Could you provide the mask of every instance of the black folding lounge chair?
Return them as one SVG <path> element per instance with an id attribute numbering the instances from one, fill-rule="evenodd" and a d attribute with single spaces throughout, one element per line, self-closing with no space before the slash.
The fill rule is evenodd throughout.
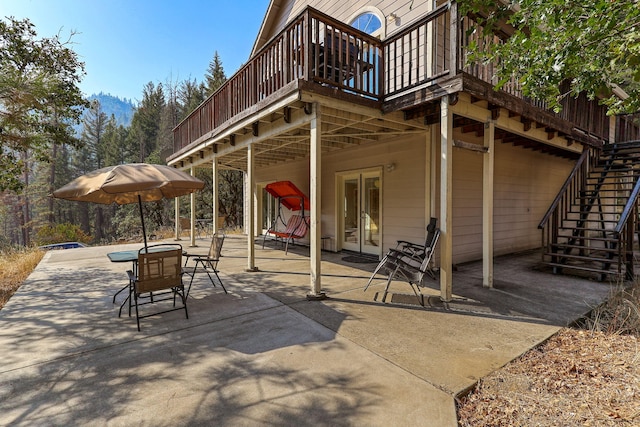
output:
<path id="1" fill-rule="evenodd" d="M 420 305 L 424 306 L 424 298 L 419 288 L 423 281 L 426 274 L 435 280 L 435 275 L 430 266 L 431 259 L 440 234 L 440 230 L 436 229 L 429 247 L 425 251 L 425 256 L 420 264 L 416 266 L 416 260 L 410 257 L 405 256 L 400 252 L 396 252 L 389 254 L 385 268 L 389 273 L 387 282 L 381 301 L 385 302 L 391 282 L 395 279 L 407 282 L 411 287 Z"/>
<path id="2" fill-rule="evenodd" d="M 393 266 L 388 265 L 390 256 L 394 258 L 402 258 L 408 263 L 418 267 L 427 255 L 435 245 L 437 239 L 435 235 L 437 228 L 437 218 L 432 217 L 427 227 L 427 234 L 424 245 L 421 245 L 402 240 L 397 241 L 396 247 L 389 250 L 376 267 L 363 291 L 366 291 L 377 274 L 381 273 L 387 276 Z M 427 273 L 435 280 L 435 275 L 430 268 Z"/>

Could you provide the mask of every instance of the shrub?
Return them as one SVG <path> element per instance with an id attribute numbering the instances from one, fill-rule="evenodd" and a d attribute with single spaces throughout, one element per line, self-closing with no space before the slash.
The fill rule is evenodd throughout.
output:
<path id="1" fill-rule="evenodd" d="M 46 225 L 38 230 L 35 240 L 37 245 L 44 245 L 75 241 L 85 243 L 91 243 L 92 237 L 83 232 L 77 225 L 69 223 L 64 223 L 62 224 Z"/>

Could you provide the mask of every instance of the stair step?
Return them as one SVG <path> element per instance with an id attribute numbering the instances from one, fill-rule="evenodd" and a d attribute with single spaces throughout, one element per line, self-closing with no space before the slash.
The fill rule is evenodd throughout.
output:
<path id="1" fill-rule="evenodd" d="M 624 198 L 630 196 L 628 195 L 614 195 L 610 196 L 606 195 L 600 195 L 594 194 L 596 195 L 590 194 L 585 194 L 577 197 L 577 199 L 583 200 L 590 199 L 619 199 Z"/>
<path id="2" fill-rule="evenodd" d="M 559 234 L 558 239 L 579 240 L 593 241 L 608 242 L 613 243 L 617 242 L 617 239 L 610 237 L 604 237 L 590 236 L 586 237 L 578 236 L 572 236 L 560 235 Z"/>
<path id="3" fill-rule="evenodd" d="M 606 208 L 612 207 L 616 207 L 616 206 L 620 207 L 624 207 L 626 205 L 622 205 L 617 203 L 598 203 L 597 206 L 608 207 Z M 584 204 L 580 205 L 575 203 L 572 203 L 571 206 L 585 206 Z M 597 211 L 590 211 L 593 213 L 600 213 Z"/>
<path id="4" fill-rule="evenodd" d="M 597 247 L 571 244 L 555 243 L 550 245 L 551 247 L 556 248 L 561 250 L 566 249 L 587 250 L 593 253 L 594 252 L 617 253 L 619 249 L 615 248 L 611 248 Z"/>
<path id="5" fill-rule="evenodd" d="M 590 176 L 592 173 L 593 175 L 597 174 L 601 175 L 603 174 L 624 172 L 640 172 L 638 168 L 634 168 L 633 166 L 625 165 L 612 165 L 608 166 L 604 165 L 595 165 L 589 172 Z M 636 173 L 632 174 L 632 176 L 636 176 Z"/>
<path id="6" fill-rule="evenodd" d="M 562 268 L 563 269 L 570 269 L 584 271 L 592 272 L 596 273 L 614 275 L 619 275 L 620 273 L 613 269 L 601 269 L 579 265 L 567 264 L 547 262 L 545 260 L 544 264 L 549 266 Z"/>
<path id="7" fill-rule="evenodd" d="M 618 212 L 610 212 L 588 211 L 568 211 L 567 214 L 570 215 L 581 215 L 580 218 L 570 218 L 568 217 L 564 219 L 567 221 L 578 221 L 586 216 L 590 222 L 597 222 L 601 219 L 593 219 L 594 216 L 606 215 L 609 216 L 614 215 L 618 215 Z"/>
<path id="8" fill-rule="evenodd" d="M 568 259 L 579 261 L 595 262 L 610 263 L 617 263 L 617 257 L 611 258 L 611 259 L 604 257 L 598 257 L 581 255 L 558 253 L 554 254 L 545 254 L 547 255 L 557 257 L 557 258 Z"/>
<path id="9" fill-rule="evenodd" d="M 640 139 L 639 141 L 623 142 L 619 142 L 611 144 L 607 144 L 603 146 L 603 151 L 606 152 L 610 152 L 616 150 L 635 148 L 639 148 L 640 150 Z"/>
<path id="10" fill-rule="evenodd" d="M 618 224 L 618 219 L 600 218 L 596 219 L 592 218 L 591 219 L 581 218 L 564 218 L 563 221 L 578 221 L 595 222 L 599 222 L 607 224 Z M 569 211 L 568 214 L 574 214 L 578 215 L 578 212 L 573 211 Z M 600 212 L 590 212 L 590 214 L 597 215 L 601 214 L 600 213 Z M 605 214 L 603 213 L 603 215 L 607 215 Z"/>
<path id="11" fill-rule="evenodd" d="M 596 210 L 586 211 L 576 211 L 570 210 L 572 211 L 568 211 L 568 214 L 583 214 L 596 215 L 600 215 L 601 213 L 604 215 L 608 215 L 619 214 L 619 212 L 600 212 Z"/>
<path id="12" fill-rule="evenodd" d="M 615 184 L 616 188 L 615 190 L 614 189 L 606 188 L 602 189 L 603 185 L 600 183 L 587 183 L 589 182 L 585 183 L 585 187 L 588 189 L 593 188 L 600 190 L 599 191 L 616 191 L 621 188 L 624 189 L 631 189 L 635 186 L 635 182 L 619 182 Z M 584 190 L 587 191 L 594 191 L 592 190 Z"/>
<path id="13" fill-rule="evenodd" d="M 569 230 L 592 231 L 597 232 L 601 232 L 613 234 L 613 229 L 604 229 L 600 228 L 584 227 L 573 227 L 562 225 L 558 227 L 560 228 L 558 229 Z"/>

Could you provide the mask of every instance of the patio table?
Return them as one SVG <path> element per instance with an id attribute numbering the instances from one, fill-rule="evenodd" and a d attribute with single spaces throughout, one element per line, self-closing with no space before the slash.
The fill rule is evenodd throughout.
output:
<path id="1" fill-rule="evenodd" d="M 121 251 L 108 253 L 107 256 L 111 262 L 117 263 L 128 262 L 132 262 L 132 271 L 135 273 L 137 269 L 137 263 L 139 250 L 129 250 L 127 251 Z M 119 291 L 114 294 L 112 302 L 115 304 L 116 297 L 123 291 L 131 285 L 128 283 L 119 290 Z"/>

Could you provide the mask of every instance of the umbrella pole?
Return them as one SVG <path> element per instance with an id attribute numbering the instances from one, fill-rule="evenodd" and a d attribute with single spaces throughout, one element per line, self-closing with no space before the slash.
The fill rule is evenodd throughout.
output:
<path id="1" fill-rule="evenodd" d="M 147 243 L 147 239 L 145 225 L 143 212 L 141 196 L 139 194 L 138 196 L 139 208 L 141 219 L 142 227 L 144 242 L 145 251 L 146 251 L 148 246 Z"/>

